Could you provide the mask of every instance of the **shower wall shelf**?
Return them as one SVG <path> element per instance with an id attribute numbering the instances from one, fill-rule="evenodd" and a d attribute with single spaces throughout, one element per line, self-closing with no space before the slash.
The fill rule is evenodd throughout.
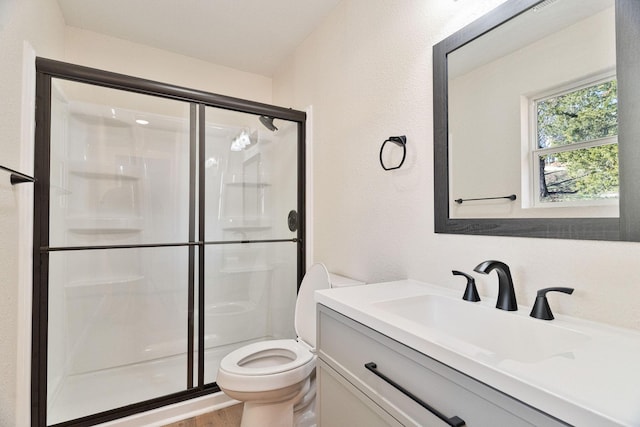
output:
<path id="1" fill-rule="evenodd" d="M 90 126 L 104 126 L 116 128 L 133 128 L 133 123 L 120 119 L 103 115 L 107 113 L 105 112 L 96 111 L 95 114 L 90 114 L 85 111 L 90 107 L 83 103 L 76 108 L 83 108 L 83 111 L 71 111 L 70 116 Z"/>
<path id="2" fill-rule="evenodd" d="M 224 230 L 231 231 L 263 231 L 273 228 L 269 225 L 245 225 L 239 224 L 237 225 L 231 225 L 220 227 Z"/>
<path id="3" fill-rule="evenodd" d="M 244 273 L 263 272 L 270 272 L 275 269 L 271 266 L 248 266 L 244 267 L 221 268 L 218 272 L 225 274 L 240 274 Z"/>
<path id="4" fill-rule="evenodd" d="M 247 181 L 243 181 L 245 182 L 231 182 L 225 183 L 225 185 L 233 187 L 245 187 L 262 188 L 267 187 L 272 185 L 270 183 L 260 182 L 252 181 L 254 182 Z"/>
<path id="5" fill-rule="evenodd" d="M 257 177 L 255 176 L 249 179 L 241 174 L 227 174 L 224 181 L 225 185 L 237 185 L 246 183 L 247 184 L 270 185 L 271 178 L 269 174 L 265 173 L 260 173 Z"/>
<path id="6" fill-rule="evenodd" d="M 108 217 L 70 217 L 66 219 L 68 231 L 80 234 L 112 234 L 138 232 L 142 231 L 143 227 L 143 217 L 130 218 Z"/>
<path id="7" fill-rule="evenodd" d="M 130 294 L 132 289 L 141 288 L 145 281 L 145 277 L 140 275 L 108 279 L 103 278 L 99 279 L 73 282 L 65 285 L 65 291 L 69 296 L 78 297 L 97 295 L 107 295 L 117 293 Z"/>
<path id="8" fill-rule="evenodd" d="M 132 165 L 117 165 L 105 163 L 88 161 L 73 161 L 68 163 L 68 167 L 69 173 L 81 177 L 92 179 L 113 179 L 138 180 L 142 175 L 140 167 Z"/>
<path id="9" fill-rule="evenodd" d="M 262 217 L 229 217 L 221 219 L 221 227 L 223 230 L 250 231 L 257 231 L 272 229 L 272 221 L 266 218 Z"/>

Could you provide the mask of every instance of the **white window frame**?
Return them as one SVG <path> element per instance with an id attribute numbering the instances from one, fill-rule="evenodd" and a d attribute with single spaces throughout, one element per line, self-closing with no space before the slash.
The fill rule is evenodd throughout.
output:
<path id="1" fill-rule="evenodd" d="M 564 146 L 549 148 L 538 148 L 537 129 L 537 103 L 569 93 L 616 79 L 615 71 L 610 71 L 552 88 L 523 98 L 523 107 L 525 107 L 527 119 L 527 125 L 522 134 L 526 140 L 523 146 L 523 167 L 523 195 L 529 192 L 529 197 L 522 201 L 526 204 L 522 208 L 558 208 L 592 206 L 618 206 L 618 199 L 579 200 L 550 202 L 542 202 L 539 197 L 540 189 L 540 172 L 539 157 L 551 154 L 613 144 L 618 144 L 618 135 L 609 137 L 574 143 Z"/>

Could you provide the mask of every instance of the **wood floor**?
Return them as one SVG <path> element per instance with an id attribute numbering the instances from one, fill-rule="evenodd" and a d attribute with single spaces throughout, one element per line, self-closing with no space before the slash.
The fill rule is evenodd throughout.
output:
<path id="1" fill-rule="evenodd" d="M 239 427 L 242 413 L 242 404 L 238 404 L 220 410 L 166 425 L 165 427 Z"/>

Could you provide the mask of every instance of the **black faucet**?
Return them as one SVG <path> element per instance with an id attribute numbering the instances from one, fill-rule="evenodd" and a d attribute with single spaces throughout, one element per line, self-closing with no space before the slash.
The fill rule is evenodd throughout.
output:
<path id="1" fill-rule="evenodd" d="M 494 268 L 497 272 L 499 281 L 499 288 L 496 308 L 509 311 L 515 311 L 518 309 L 516 299 L 512 278 L 509 267 L 503 262 L 493 260 L 489 260 L 480 264 L 474 268 L 474 271 L 484 274 L 489 274 Z"/>

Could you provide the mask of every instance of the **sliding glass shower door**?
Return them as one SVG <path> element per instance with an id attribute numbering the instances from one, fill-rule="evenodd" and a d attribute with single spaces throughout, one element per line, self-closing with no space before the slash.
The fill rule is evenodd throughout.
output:
<path id="1" fill-rule="evenodd" d="M 282 116 L 282 109 L 45 60 L 39 60 L 38 95 L 39 128 L 37 137 L 34 248 L 33 426 L 56 425 L 90 425 L 219 390 L 215 383 L 220 358 L 248 342 L 294 336 L 293 316 L 297 287 L 302 276 L 303 196 L 303 113 Z"/>

